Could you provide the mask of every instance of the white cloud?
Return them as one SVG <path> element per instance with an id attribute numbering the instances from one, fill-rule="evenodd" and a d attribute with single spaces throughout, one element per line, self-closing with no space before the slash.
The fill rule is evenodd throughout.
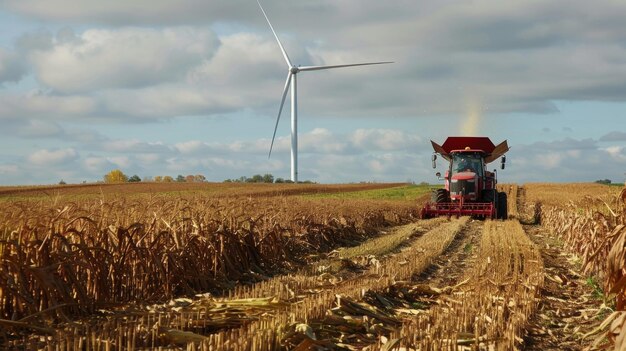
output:
<path id="1" fill-rule="evenodd" d="M 626 164 L 626 147 L 622 146 L 611 146 L 604 149 L 603 150 L 607 152 L 614 160 L 620 162 L 625 162 Z"/>
<path id="2" fill-rule="evenodd" d="M 111 157 L 107 157 L 107 161 L 108 161 L 112 164 L 120 168 L 126 168 L 132 165 L 131 160 L 128 156 L 109 156 Z"/>
<path id="3" fill-rule="evenodd" d="M 546 154 L 541 154 L 536 156 L 537 166 L 543 169 L 554 169 L 560 166 L 561 162 L 565 157 L 563 154 L 555 153 L 548 153 Z"/>
<path id="4" fill-rule="evenodd" d="M 183 79 L 190 68 L 209 58 L 218 46 L 218 41 L 214 33 L 208 30 L 201 30 L 188 27 L 178 27 L 159 30 L 142 28 L 126 28 L 115 30 L 91 29 L 84 32 L 78 37 L 63 40 L 58 37 L 48 50 L 34 50 L 30 56 L 36 70 L 38 79 L 47 86 L 64 93 L 77 93 L 115 88 L 134 88 Z"/>
<path id="5" fill-rule="evenodd" d="M 50 137 L 58 136 L 64 133 L 63 129 L 56 123 L 48 121 L 36 120 L 29 120 L 26 124 L 19 127 L 17 133 L 21 136 L 29 138 L 33 138 Z"/>
<path id="6" fill-rule="evenodd" d="M 421 146 L 421 140 L 418 136 L 410 135 L 400 130 L 382 129 L 359 129 L 352 133 L 350 139 L 355 146 L 366 150 L 369 149 L 374 149 L 383 151 L 400 150 L 407 150 L 416 149 Z"/>
<path id="7" fill-rule="evenodd" d="M 31 164 L 40 166 L 51 165 L 60 165 L 77 159 L 80 155 L 72 148 L 66 148 L 68 149 L 49 150 L 45 149 L 39 150 L 31 154 L 28 158 Z"/>
<path id="8" fill-rule="evenodd" d="M 102 143 L 102 151 L 132 153 L 148 152 L 163 151 L 167 152 L 171 149 L 162 142 L 145 142 L 135 139 L 117 139 L 113 140 L 108 140 Z"/>
<path id="9" fill-rule="evenodd" d="M 327 154 L 329 153 L 342 154 L 350 147 L 343 136 L 332 133 L 330 130 L 322 128 L 316 128 L 307 133 L 303 133 L 299 138 L 298 143 L 299 148 L 302 152 L 323 153 Z M 291 138 L 282 138 L 281 140 L 282 148 L 290 149 L 287 142 Z"/>
<path id="10" fill-rule="evenodd" d="M 198 152 L 202 150 L 204 150 L 209 146 L 204 142 L 196 140 L 191 140 L 193 141 L 189 141 L 178 143 L 177 142 L 174 146 L 178 151 L 184 154 Z"/>
<path id="11" fill-rule="evenodd" d="M 96 102 L 93 98 L 85 96 L 61 96 L 51 95 L 38 91 L 27 94 L 0 94 L 0 119 L 7 119 L 12 118 L 19 119 L 23 118 L 36 119 L 48 119 L 57 118 L 64 119 L 90 116 L 96 113 Z"/>
<path id="12" fill-rule="evenodd" d="M 105 172 L 113 168 L 113 166 L 105 157 L 91 156 L 87 156 L 83 161 L 84 166 L 87 171 L 91 173 L 100 173 Z"/>

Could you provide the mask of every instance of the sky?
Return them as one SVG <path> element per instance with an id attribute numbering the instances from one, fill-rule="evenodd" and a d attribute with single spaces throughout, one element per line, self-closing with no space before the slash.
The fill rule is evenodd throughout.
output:
<path id="1" fill-rule="evenodd" d="M 303 0 L 263 0 L 263 5 L 294 65 L 327 65 L 392 60 L 393 64 L 298 73 L 299 179 L 325 183 L 358 182 L 438 182 L 434 174 L 446 167 L 442 161 L 432 170 L 430 139 L 442 144 L 447 136 L 467 135 L 488 136 L 496 143 L 508 140 L 507 168 L 499 173 L 500 182 L 581 182 L 605 179 L 624 183 L 626 168 L 626 20 L 626 1 L 540 0 L 510 1 L 488 0 L 453 1 Z M 271 159 L 268 153 L 287 71 L 283 56 L 255 0 L 46 0 L 0 0 L 0 185 L 96 182 L 112 169 L 143 177 L 203 174 L 210 182 L 268 173 L 287 179 L 290 175 L 289 98 L 283 111 Z"/>

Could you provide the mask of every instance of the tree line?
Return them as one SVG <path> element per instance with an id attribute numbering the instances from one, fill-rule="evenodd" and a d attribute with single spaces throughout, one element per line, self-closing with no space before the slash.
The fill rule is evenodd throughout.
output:
<path id="1" fill-rule="evenodd" d="M 166 183 L 173 182 L 195 182 L 193 183 L 201 182 L 205 182 L 206 178 L 204 175 L 198 174 L 196 175 L 186 175 L 188 176 L 178 175 L 175 179 L 171 176 L 166 176 L 144 177 L 143 181 L 148 182 L 162 182 Z M 105 183 L 115 183 L 136 182 L 140 182 L 143 180 L 137 175 L 128 176 L 118 169 L 115 169 L 104 175 L 103 179 Z"/>
<path id="2" fill-rule="evenodd" d="M 206 182 L 207 180 L 205 176 L 201 174 L 191 175 L 179 175 L 175 177 L 169 176 L 168 175 L 162 176 L 147 177 L 141 178 L 137 175 L 128 176 L 119 169 L 114 169 L 103 176 L 104 183 L 148 182 L 171 183 L 177 182 L 178 183 L 197 183 Z M 263 175 L 259 174 L 256 174 L 250 177 L 244 176 L 237 178 L 224 180 L 224 183 L 294 183 L 291 180 L 278 177 L 277 179 L 271 174 L 268 173 Z M 298 182 L 310 184 L 315 182 L 308 180 L 303 181 Z M 63 180 L 58 184 L 66 184 Z"/>
<path id="3" fill-rule="evenodd" d="M 292 180 L 280 178 L 280 177 L 276 178 L 271 174 L 266 174 L 262 175 L 260 174 L 256 174 L 251 177 L 244 176 L 234 179 L 227 179 L 223 181 L 226 183 L 232 183 L 230 182 L 239 183 L 293 183 Z M 308 180 L 303 181 L 299 181 L 298 183 L 305 183 L 309 184 L 314 182 Z"/>

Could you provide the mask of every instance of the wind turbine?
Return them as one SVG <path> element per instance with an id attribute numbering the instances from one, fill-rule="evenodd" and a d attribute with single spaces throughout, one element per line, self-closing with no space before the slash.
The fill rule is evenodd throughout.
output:
<path id="1" fill-rule="evenodd" d="M 288 73 L 284 88 L 273 135 L 268 157 L 270 158 L 276 133 L 282 110 L 289 87 L 291 86 L 291 180 L 297 183 L 298 175 L 297 169 L 298 147 L 297 124 L 297 73 L 305 71 L 311 71 L 329 69 L 347 67 L 371 65 L 394 63 L 392 62 L 376 62 L 349 64 L 321 66 L 297 66 L 293 65 L 286 52 L 273 27 L 259 0 L 257 2 L 280 48 L 288 67 Z"/>

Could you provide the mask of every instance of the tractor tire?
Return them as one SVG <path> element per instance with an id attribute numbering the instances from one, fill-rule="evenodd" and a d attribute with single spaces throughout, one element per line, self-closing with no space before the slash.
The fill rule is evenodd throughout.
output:
<path id="1" fill-rule="evenodd" d="M 508 213 L 507 194 L 504 192 L 499 192 L 497 198 L 497 218 L 500 219 L 504 220 L 508 219 Z"/>
<path id="2" fill-rule="evenodd" d="M 437 190 L 433 192 L 431 198 L 432 202 L 437 203 L 445 203 L 450 202 L 448 191 L 445 189 L 437 189 Z"/>
<path id="3" fill-rule="evenodd" d="M 495 189 L 487 189 L 489 190 L 484 190 L 482 193 L 482 202 L 487 203 L 493 203 L 497 208 L 497 193 Z"/>

